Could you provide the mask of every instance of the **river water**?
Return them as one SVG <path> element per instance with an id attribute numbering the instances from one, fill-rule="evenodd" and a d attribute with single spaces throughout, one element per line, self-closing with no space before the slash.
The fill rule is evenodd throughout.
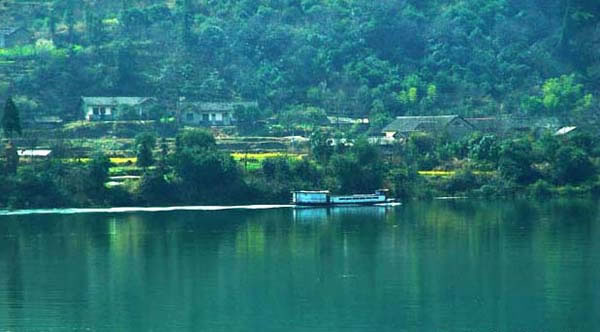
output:
<path id="1" fill-rule="evenodd" d="M 242 209 L 207 211 L 185 211 L 66 214 L 27 214 L 0 216 L 0 331 L 600 331 L 600 220 L 598 200 L 569 200 L 542 202 L 462 201 L 410 202 L 401 206 L 322 209 Z"/>

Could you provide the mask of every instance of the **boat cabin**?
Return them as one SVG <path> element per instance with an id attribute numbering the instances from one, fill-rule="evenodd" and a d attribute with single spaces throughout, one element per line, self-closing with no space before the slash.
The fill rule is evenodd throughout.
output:
<path id="1" fill-rule="evenodd" d="M 330 191 L 294 191 L 292 194 L 292 200 L 294 204 L 317 205 L 324 205 L 329 204 L 329 199 Z"/>
<path id="2" fill-rule="evenodd" d="M 292 192 L 292 202 L 296 205 L 343 205 L 354 204 L 363 205 L 378 204 L 388 202 L 390 201 L 387 199 L 388 189 L 381 189 L 372 194 L 335 195 L 330 195 L 330 191 L 296 191 Z"/>

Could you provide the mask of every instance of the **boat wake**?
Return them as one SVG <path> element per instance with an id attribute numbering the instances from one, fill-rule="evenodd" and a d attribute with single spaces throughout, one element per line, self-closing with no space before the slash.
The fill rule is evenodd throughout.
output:
<path id="1" fill-rule="evenodd" d="M 126 207 L 104 208 L 78 208 L 56 209 L 39 209 L 17 210 L 0 210 L 0 216 L 28 215 L 41 214 L 74 214 L 97 213 L 120 213 L 143 212 L 160 212 L 183 211 L 209 211 L 232 210 L 238 209 L 243 210 L 257 210 L 272 209 L 289 208 L 293 205 L 240 205 L 238 206 L 183 206 L 161 207 Z"/>

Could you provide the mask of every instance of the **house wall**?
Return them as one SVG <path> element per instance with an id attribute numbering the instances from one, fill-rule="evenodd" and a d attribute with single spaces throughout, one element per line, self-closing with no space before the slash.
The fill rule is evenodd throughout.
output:
<path id="1" fill-rule="evenodd" d="M 231 125 L 233 121 L 232 112 L 212 111 L 201 112 L 193 111 L 184 111 L 181 117 L 181 121 L 185 124 L 190 125 L 212 125 L 216 126 L 221 125 Z"/>
<path id="2" fill-rule="evenodd" d="M 90 121 L 112 120 L 114 113 L 114 107 L 110 106 L 92 105 L 85 105 L 84 107 L 85 115 L 85 119 Z"/>

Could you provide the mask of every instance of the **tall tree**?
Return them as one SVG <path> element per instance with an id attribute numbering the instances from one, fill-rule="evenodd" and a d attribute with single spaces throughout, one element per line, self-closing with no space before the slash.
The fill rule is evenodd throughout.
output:
<path id="1" fill-rule="evenodd" d="M 138 134 L 135 138 L 136 147 L 137 151 L 137 165 L 141 167 L 146 168 L 154 164 L 154 159 L 153 155 L 152 150 L 156 144 L 156 138 L 154 134 L 146 132 Z"/>
<path id="2" fill-rule="evenodd" d="M 6 101 L 2 118 L 1 125 L 5 135 L 10 139 L 14 132 L 21 136 L 22 131 L 18 109 L 14 103 L 13 99 L 9 96 Z"/>

